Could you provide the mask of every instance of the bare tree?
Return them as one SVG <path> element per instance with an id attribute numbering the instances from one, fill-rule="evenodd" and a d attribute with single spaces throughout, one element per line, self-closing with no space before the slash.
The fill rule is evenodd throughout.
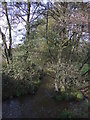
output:
<path id="1" fill-rule="evenodd" d="M 12 49 L 12 37 L 11 30 L 11 26 L 8 15 L 7 3 L 5 1 L 4 3 L 5 11 L 6 15 L 5 13 L 7 20 L 9 31 L 9 45 L 8 54 L 11 60 L 12 60 L 12 51 L 11 53 Z"/>

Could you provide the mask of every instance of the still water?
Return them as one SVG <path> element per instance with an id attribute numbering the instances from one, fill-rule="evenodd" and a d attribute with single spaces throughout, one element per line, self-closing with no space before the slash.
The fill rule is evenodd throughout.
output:
<path id="1" fill-rule="evenodd" d="M 66 108 L 68 109 L 71 105 L 72 112 L 74 109 L 74 104 L 72 103 L 66 102 L 64 101 L 58 102 L 54 99 L 53 98 L 55 92 L 54 89 L 54 79 L 51 79 L 51 77 L 47 77 L 47 75 L 42 81 L 40 86 L 36 94 L 32 96 L 30 95 L 23 96 L 16 98 L 14 98 L 10 100 L 3 101 L 2 108 L 3 118 L 57 118 L 59 117 L 62 110 Z M 82 102 L 82 104 L 84 105 L 83 109 L 84 111 L 85 105 Z M 82 109 L 78 110 L 80 111 Z M 80 105 L 79 103 L 78 106 Z M 87 109 L 86 112 L 88 111 Z M 77 107 L 79 108 L 81 107 Z"/>
<path id="2" fill-rule="evenodd" d="M 52 97 L 53 97 L 54 89 L 54 80 L 48 77 L 48 80 L 47 77 L 44 77 L 46 78 L 42 81 L 40 86 L 39 89 L 35 95 L 31 96 L 29 95 L 16 98 L 15 98 L 11 100 L 9 100 L 3 101 L 2 112 L 3 110 L 3 118 L 54 118 L 59 117 L 57 116 L 61 113 L 59 112 L 64 108 L 62 107 L 66 107 L 67 105 L 66 103 L 62 103 L 62 105 L 60 102 L 56 102 Z"/>

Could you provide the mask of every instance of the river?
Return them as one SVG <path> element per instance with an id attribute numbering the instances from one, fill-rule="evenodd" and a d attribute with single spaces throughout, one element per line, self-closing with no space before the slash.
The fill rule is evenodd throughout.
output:
<path id="1" fill-rule="evenodd" d="M 10 100 L 9 99 L 4 101 L 3 100 L 2 109 L 2 117 L 5 118 L 58 118 L 61 112 L 64 108 L 69 108 L 71 103 L 65 102 L 66 101 L 58 102 L 54 99 L 53 98 L 55 92 L 54 89 L 54 79 L 50 78 L 52 77 L 46 76 L 45 76 L 43 80 L 42 79 L 41 84 L 38 90 L 35 95 L 31 96 L 31 95 L 22 96 L 17 98 L 14 98 Z"/>

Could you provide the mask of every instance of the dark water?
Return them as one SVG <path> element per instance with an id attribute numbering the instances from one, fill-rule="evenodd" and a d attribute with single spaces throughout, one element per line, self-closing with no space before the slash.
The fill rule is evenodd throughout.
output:
<path id="1" fill-rule="evenodd" d="M 67 107 L 67 103 L 65 102 L 64 102 L 61 104 L 60 102 L 56 102 L 52 97 L 53 97 L 53 93 L 55 93 L 54 90 L 54 79 L 52 79 L 49 77 L 45 77 L 44 80 L 42 80 L 40 87 L 36 94 L 37 95 L 31 96 L 29 95 L 16 98 L 12 99 L 13 100 L 9 100 L 3 101 L 2 111 L 3 113 L 3 118 L 55 118 L 59 116 L 61 110 L 65 107 Z"/>
<path id="2" fill-rule="evenodd" d="M 70 103 L 66 103 L 65 101 L 59 102 L 55 101 L 53 98 L 54 92 L 55 94 L 54 89 L 54 79 L 50 79 L 52 78 L 46 76 L 42 81 L 39 89 L 36 94 L 37 95 L 31 96 L 29 95 L 16 98 L 13 98 L 15 99 L 3 101 L 2 110 L 3 114 L 3 118 L 58 118 L 61 112 L 64 108 L 68 108 L 67 109 L 71 106 L 69 105 L 71 104 L 72 107 L 71 108 L 73 112 L 74 106 Z"/>

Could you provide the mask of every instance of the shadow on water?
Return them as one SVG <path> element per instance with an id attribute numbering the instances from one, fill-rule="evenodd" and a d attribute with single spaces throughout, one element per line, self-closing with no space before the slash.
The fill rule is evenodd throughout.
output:
<path id="1" fill-rule="evenodd" d="M 3 114 L 3 118 L 57 118 L 60 113 L 60 112 L 62 109 L 67 107 L 67 103 L 66 102 L 60 103 L 61 102 L 56 102 L 53 98 L 54 92 L 55 94 L 54 89 L 54 79 L 52 79 L 49 77 L 45 76 L 45 77 L 42 81 L 40 87 L 35 95 L 31 96 L 31 95 L 24 96 L 16 98 L 14 98 L 10 100 L 3 101 L 2 110 Z"/>

